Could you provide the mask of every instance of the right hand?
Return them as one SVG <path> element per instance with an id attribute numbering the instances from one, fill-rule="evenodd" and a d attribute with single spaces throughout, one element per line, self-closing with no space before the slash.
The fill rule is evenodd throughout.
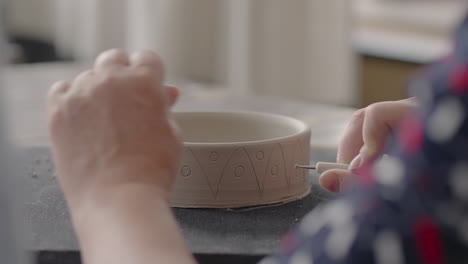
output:
<path id="1" fill-rule="evenodd" d="M 411 98 L 398 101 L 380 102 L 359 110 L 354 114 L 347 127 L 339 145 L 337 159 L 337 163 L 349 164 L 348 170 L 343 170 L 335 169 L 324 172 L 320 177 L 320 184 L 329 191 L 337 193 L 344 187 L 352 175 L 352 171 L 358 169 L 365 164 L 373 161 L 381 155 L 386 143 L 388 137 L 405 115 L 415 109 L 418 105 L 414 98 Z"/>

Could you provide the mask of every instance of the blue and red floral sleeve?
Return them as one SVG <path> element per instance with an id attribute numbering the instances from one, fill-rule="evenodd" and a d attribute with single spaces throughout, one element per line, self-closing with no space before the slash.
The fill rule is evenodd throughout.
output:
<path id="1" fill-rule="evenodd" d="M 466 19 L 456 33 L 455 49 L 451 55 L 424 70 L 409 86 L 410 93 L 418 98 L 421 103 L 420 109 L 405 118 L 390 140 L 386 152 L 388 156 L 373 164 L 367 164 L 357 172 L 353 186 L 345 193 L 316 209 L 304 218 L 298 227 L 284 238 L 279 255 L 265 259 L 262 263 L 370 263 L 387 264 L 418 263 L 430 264 L 449 263 L 468 263 L 468 19 Z"/>

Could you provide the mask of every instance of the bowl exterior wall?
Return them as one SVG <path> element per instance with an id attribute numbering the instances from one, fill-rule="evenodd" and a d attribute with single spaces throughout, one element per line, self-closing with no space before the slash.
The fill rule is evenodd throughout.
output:
<path id="1" fill-rule="evenodd" d="M 282 139 L 242 145 L 230 144 L 191 144 L 185 144 L 182 158 L 171 194 L 171 206 L 176 207 L 197 208 L 234 208 L 283 203 L 299 199 L 307 195 L 310 191 L 310 183 L 307 170 L 297 169 L 295 164 L 308 164 L 310 159 L 310 131 L 308 130 L 293 137 Z"/>

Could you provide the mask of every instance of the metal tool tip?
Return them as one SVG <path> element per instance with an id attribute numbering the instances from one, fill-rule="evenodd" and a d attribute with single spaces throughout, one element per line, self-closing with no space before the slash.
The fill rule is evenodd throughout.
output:
<path id="1" fill-rule="evenodd" d="M 316 168 L 316 166 L 310 165 L 296 165 L 296 168 L 306 169 L 315 170 Z"/>

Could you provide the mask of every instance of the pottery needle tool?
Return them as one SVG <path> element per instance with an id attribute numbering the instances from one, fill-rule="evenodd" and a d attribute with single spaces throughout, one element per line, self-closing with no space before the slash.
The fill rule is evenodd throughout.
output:
<path id="1" fill-rule="evenodd" d="M 296 165 L 296 168 L 311 170 L 316 170 L 316 172 L 320 174 L 326 171 L 333 169 L 340 169 L 347 170 L 349 166 L 349 164 L 334 163 L 326 162 L 319 162 L 315 164 L 317 165 Z"/>

